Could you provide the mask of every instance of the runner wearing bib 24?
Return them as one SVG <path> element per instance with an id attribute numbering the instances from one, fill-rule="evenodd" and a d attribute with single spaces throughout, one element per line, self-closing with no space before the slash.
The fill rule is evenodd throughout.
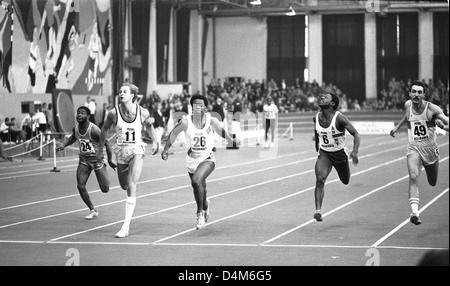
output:
<path id="1" fill-rule="evenodd" d="M 90 210 L 89 214 L 83 218 L 90 220 L 96 218 L 99 214 L 90 199 L 86 186 L 87 181 L 92 171 L 94 171 L 96 175 L 98 183 L 102 192 L 106 194 L 109 190 L 109 179 L 104 160 L 103 149 L 100 144 L 100 129 L 88 120 L 91 115 L 89 108 L 82 106 L 77 109 L 77 123 L 71 135 L 62 146 L 57 148 L 56 151 L 59 152 L 63 150 L 68 146 L 74 143 L 78 140 L 79 144 L 79 162 L 76 174 L 77 182 L 77 187 L 81 197 Z M 108 158 L 108 162 L 112 169 L 116 169 L 116 164 L 112 160 L 112 152 L 108 141 L 104 141 Z"/>

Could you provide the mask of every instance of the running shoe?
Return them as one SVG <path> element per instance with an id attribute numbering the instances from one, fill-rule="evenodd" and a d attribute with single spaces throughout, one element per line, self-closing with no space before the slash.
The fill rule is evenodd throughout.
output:
<path id="1" fill-rule="evenodd" d="M 201 211 L 203 212 L 197 214 L 197 223 L 196 228 L 197 230 L 205 227 L 205 220 L 204 211 Z"/>
<path id="2" fill-rule="evenodd" d="M 418 214 L 416 213 L 411 213 L 410 218 L 410 222 L 416 225 L 420 225 L 421 223 L 421 221 Z"/>
<path id="3" fill-rule="evenodd" d="M 91 210 L 89 214 L 83 218 L 86 220 L 91 220 L 98 217 L 98 213 L 99 215 L 98 211 L 94 210 Z"/>
<path id="4" fill-rule="evenodd" d="M 124 238 L 128 236 L 129 234 L 129 229 L 127 228 L 122 227 L 120 231 L 117 233 L 116 233 L 115 237 L 118 238 Z"/>
<path id="5" fill-rule="evenodd" d="M 314 215 L 314 219 L 316 219 L 316 221 L 321 222 L 322 220 L 322 216 L 320 212 L 316 212 Z"/>

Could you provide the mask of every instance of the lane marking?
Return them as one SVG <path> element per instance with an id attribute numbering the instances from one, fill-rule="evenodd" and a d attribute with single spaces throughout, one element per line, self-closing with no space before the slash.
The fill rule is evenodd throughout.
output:
<path id="1" fill-rule="evenodd" d="M 403 221 L 403 222 L 388 233 L 373 244 L 371 247 L 377 247 L 387 239 L 394 234 L 404 226 L 409 223 L 410 223 L 410 219 L 408 217 L 407 219 Z M 449 188 L 447 188 L 426 204 L 419 210 L 419 214 L 421 213 L 430 206 L 441 197 L 449 191 Z"/>

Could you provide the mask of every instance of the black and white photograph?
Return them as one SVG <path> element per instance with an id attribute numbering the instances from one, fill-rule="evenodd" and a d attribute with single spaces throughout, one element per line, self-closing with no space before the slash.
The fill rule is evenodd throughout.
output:
<path id="1" fill-rule="evenodd" d="M 310 274 L 314 282 L 333 275 L 313 266 L 449 266 L 449 0 L 421 1 L 353 0 L 0 0 L 0 266 L 150 266 L 148 274 L 171 283 L 211 284 L 254 283 L 276 284 Z M 118 279 L 128 275 L 117 272 Z"/>

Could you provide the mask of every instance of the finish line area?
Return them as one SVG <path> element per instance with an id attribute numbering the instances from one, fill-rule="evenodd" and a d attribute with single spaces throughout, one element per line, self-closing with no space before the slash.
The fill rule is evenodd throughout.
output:
<path id="1" fill-rule="evenodd" d="M 352 176 L 348 185 L 342 185 L 334 169 L 326 181 L 322 223 L 313 219 L 316 153 L 312 139 L 312 117 L 308 114 L 303 121 L 290 115 L 279 119 L 279 135 L 274 148 L 245 145 L 232 151 L 219 146 L 215 154 L 217 162 L 215 171 L 207 179 L 208 197 L 211 201 L 211 216 L 204 229 L 195 230 L 195 202 L 185 164 L 186 147 L 176 147 L 167 161 L 162 160 L 159 153 L 152 157 L 148 147 L 142 173 L 137 188 L 137 202 L 128 238 L 120 239 L 113 237 L 123 223 L 126 193 L 121 189 L 115 172 L 109 166 L 110 192 L 105 194 L 100 191 L 94 174 L 89 178 L 87 186 L 92 201 L 99 212 L 99 217 L 90 221 L 82 219 L 88 212 L 78 193 L 75 176 L 78 160 L 77 154 L 56 158 L 56 165 L 60 172 L 50 172 L 54 166 L 53 159 L 37 160 L 32 158 L 0 163 L 1 196 L 0 205 L 0 265 L 66 265 L 73 251 L 79 253 L 79 265 L 213 266 L 365 266 L 378 257 L 377 263 L 382 266 L 403 266 L 416 265 L 426 252 L 449 249 L 449 184 L 448 135 L 439 135 L 440 160 L 438 184 L 434 187 L 427 185 L 425 173 L 421 175 L 419 208 L 423 224 L 416 226 L 409 222 L 408 175 L 405 158 L 407 139 L 406 132 L 399 132 L 395 138 L 385 135 L 362 135 L 358 166 L 350 165 Z M 289 126 L 293 126 L 293 137 L 281 136 Z M 353 139 L 349 134 L 346 143 L 351 151 Z"/>

